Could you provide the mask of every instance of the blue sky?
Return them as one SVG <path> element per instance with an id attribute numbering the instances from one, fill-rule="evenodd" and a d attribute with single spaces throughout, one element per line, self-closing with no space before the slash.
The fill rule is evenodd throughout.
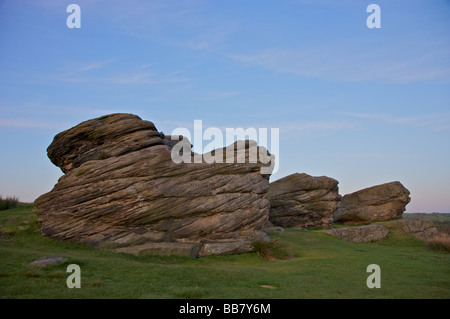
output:
<path id="1" fill-rule="evenodd" d="M 62 173 L 46 156 L 46 149 L 56 134 L 85 120 L 114 112 L 134 113 L 155 123 L 158 129 L 168 134 L 177 127 L 192 128 L 194 120 L 202 120 L 204 127 L 280 128 L 279 171 L 270 178 L 274 180 L 295 172 L 304 172 L 316 176 L 326 175 L 338 179 L 341 194 L 399 179 L 411 192 L 412 200 L 406 212 L 450 212 L 450 2 L 442 0 L 426 1 L 297 0 L 283 1 L 61 1 L 36 1 L 0 0 L 0 133 L 2 150 L 0 156 L 0 195 L 17 195 L 23 201 L 32 201 L 41 194 L 50 191 Z M 77 3 L 81 9 L 81 29 L 70 29 L 66 27 L 67 5 Z M 366 7 L 373 2 L 381 7 L 381 29 L 368 29 Z"/>

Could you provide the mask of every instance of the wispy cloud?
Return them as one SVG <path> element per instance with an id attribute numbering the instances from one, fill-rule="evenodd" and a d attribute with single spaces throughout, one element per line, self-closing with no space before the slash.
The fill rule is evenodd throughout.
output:
<path id="1" fill-rule="evenodd" d="M 85 74 L 88 71 L 97 69 L 110 62 L 105 62 L 103 63 L 93 63 L 80 68 L 60 76 L 55 77 L 57 81 L 73 83 L 107 83 L 114 84 L 133 85 L 156 84 L 188 82 L 192 80 L 182 76 L 173 72 L 170 74 L 164 75 L 160 75 L 156 72 L 150 71 L 151 64 L 140 65 L 137 69 L 129 72 L 124 72 L 116 71 L 116 74 L 112 75 L 105 75 L 105 73 L 109 73 L 112 71 L 100 73 L 91 74 L 93 73 Z"/>
<path id="2" fill-rule="evenodd" d="M 390 115 L 381 113 L 361 113 L 343 112 L 336 112 L 336 114 L 339 114 L 353 117 L 367 119 L 385 119 L 390 117 Z"/>
<path id="3" fill-rule="evenodd" d="M 121 108 L 107 107 L 106 108 L 93 104 L 86 103 L 78 104 L 70 104 L 62 103 L 54 104 L 50 102 L 45 98 L 38 98 L 34 97 L 29 101 L 25 101 L 21 103 L 15 102 L 0 101 L 0 126 L 5 127 L 39 128 L 43 129 L 66 128 L 76 124 L 76 121 L 86 120 L 92 116 L 97 116 L 115 113 L 139 113 L 139 109 L 130 109 L 129 105 Z M 61 121 L 57 122 L 51 122 L 43 120 L 36 120 L 44 115 L 46 117 L 50 115 L 69 120 L 61 124 Z"/>
<path id="4" fill-rule="evenodd" d="M 434 113 L 417 115 L 407 116 L 395 116 L 391 114 L 383 113 L 363 113 L 335 112 L 338 114 L 344 115 L 355 118 L 380 121 L 384 123 L 390 124 L 401 125 L 407 125 L 417 127 L 427 128 L 436 131 L 443 131 L 450 130 L 450 112 Z"/>
<path id="5" fill-rule="evenodd" d="M 201 50 L 210 48 L 212 46 L 220 41 L 220 37 L 216 36 L 212 35 L 214 36 L 205 36 L 197 40 L 190 40 L 186 42 L 182 43 L 182 45 L 183 45 L 194 50 Z"/>
<path id="6" fill-rule="evenodd" d="M 113 76 L 108 78 L 104 78 L 103 81 L 112 83 L 121 84 L 153 84 L 157 82 L 152 78 L 154 77 L 154 73 L 137 73 L 135 74 L 129 74 Z"/>
<path id="7" fill-rule="evenodd" d="M 86 64 L 78 67 L 63 75 L 63 77 L 67 77 L 72 76 L 75 74 L 81 73 L 83 72 L 90 71 L 96 69 L 98 69 L 109 63 L 113 61 L 112 59 L 108 59 L 110 60 L 97 61 Z"/>
<path id="8" fill-rule="evenodd" d="M 432 80 L 450 82 L 450 49 L 448 45 L 449 39 L 435 39 L 419 45 L 412 45 L 406 42 L 393 45 L 384 45 L 379 48 L 373 46 L 369 43 L 338 43 L 327 46 L 321 45 L 291 49 L 281 48 L 270 48 L 251 54 L 229 54 L 230 58 L 248 66 L 259 67 L 280 73 L 286 73 L 304 77 L 316 78 L 342 82 L 351 82 L 372 81 L 390 83 L 403 83 Z"/>
<path id="9" fill-rule="evenodd" d="M 326 156 L 328 157 L 356 159 L 377 159 L 381 160 L 386 159 L 390 159 L 388 160 L 399 158 L 407 158 L 411 159 L 413 157 L 417 157 L 417 155 L 416 154 L 394 153 L 396 154 L 390 153 L 378 153 L 372 152 L 374 153 L 360 152 L 362 153 L 354 152 L 347 152 L 343 153 L 327 153 Z"/>
<path id="10" fill-rule="evenodd" d="M 337 121 L 332 120 L 328 121 L 317 121 L 294 123 L 286 123 L 279 126 L 281 130 L 286 131 L 293 132 L 313 132 L 326 131 L 349 130 L 355 130 L 359 129 L 357 124 L 350 121 Z"/>
<path id="11" fill-rule="evenodd" d="M 153 84 L 174 83 L 187 82 L 192 81 L 188 78 L 178 77 L 166 77 L 164 76 L 160 77 L 153 73 L 149 72 L 147 73 L 135 73 L 125 74 L 109 77 L 101 78 L 100 81 L 109 82 L 107 83 L 123 84 L 127 85 L 134 84 Z"/>
<path id="12" fill-rule="evenodd" d="M 57 123 L 51 123 L 31 120 L 23 119 L 6 119 L 2 118 L 4 119 L 0 119 L 0 127 L 26 128 L 29 129 L 42 129 L 46 130 L 61 129 L 67 126 L 63 125 L 65 124 Z"/>
<path id="13" fill-rule="evenodd" d="M 181 46 L 186 47 L 193 50 L 205 50 L 213 48 L 224 42 L 229 35 L 236 31 L 236 27 L 232 25 L 228 24 L 225 27 L 215 28 L 206 32 L 202 30 L 199 35 L 194 38 L 190 40 L 182 41 L 178 40 L 173 42 L 172 44 Z"/>

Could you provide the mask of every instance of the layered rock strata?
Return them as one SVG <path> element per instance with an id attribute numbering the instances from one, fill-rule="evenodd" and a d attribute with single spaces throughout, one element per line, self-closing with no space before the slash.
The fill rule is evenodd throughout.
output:
<path id="1" fill-rule="evenodd" d="M 396 181 L 375 186 L 360 190 L 342 197 L 341 203 L 334 215 L 334 221 L 347 224 L 356 224 L 369 223 L 375 221 L 386 220 L 400 218 L 405 210 L 407 205 L 410 201 L 410 193 L 400 182 Z"/>
<path id="2" fill-rule="evenodd" d="M 144 253 L 176 254 L 194 257 L 216 254 L 238 253 L 252 251 L 252 241 L 268 239 L 263 229 L 269 214 L 269 201 L 267 197 L 270 174 L 261 174 L 261 169 L 274 163 L 264 164 L 258 159 L 255 164 L 248 160 L 250 152 L 255 151 L 268 155 L 267 150 L 256 146 L 256 142 L 234 143 L 232 150 L 237 154 L 245 155 L 246 163 L 193 163 L 173 163 L 171 149 L 176 145 L 156 129 L 155 124 L 130 114 L 113 114 L 87 121 L 56 135 L 48 150 L 49 159 L 65 173 L 52 190 L 35 200 L 35 209 L 43 235 L 53 239 L 87 243 L 91 246 L 118 250 L 138 255 Z"/>
<path id="3" fill-rule="evenodd" d="M 338 181 L 325 176 L 315 177 L 303 173 L 301 174 L 297 173 L 285 177 L 274 182 L 270 183 L 269 193 L 270 209 L 269 220 L 275 225 L 287 227 L 297 227 L 304 228 L 310 226 L 329 226 L 333 221 L 333 214 L 339 205 L 340 197 L 338 193 Z"/>

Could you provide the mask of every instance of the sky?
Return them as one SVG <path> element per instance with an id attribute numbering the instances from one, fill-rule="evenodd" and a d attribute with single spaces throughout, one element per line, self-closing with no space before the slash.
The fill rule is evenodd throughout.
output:
<path id="1" fill-rule="evenodd" d="M 341 195 L 386 182 L 399 181 L 412 193 L 406 212 L 450 212 L 450 1 L 319 0 L 254 1 L 246 0 L 145 1 L 51 0 L 46 1 L 0 0 L 0 195 L 18 196 L 20 200 L 30 202 L 53 188 L 62 173 L 47 157 L 46 150 L 56 134 L 89 119 L 116 112 L 132 113 L 152 122 L 167 135 L 179 127 L 193 129 L 194 120 L 202 120 L 203 127 L 232 128 L 279 128 L 278 172 L 271 176 L 271 182 L 295 172 L 337 178 Z M 373 3 L 380 6 L 381 28 L 368 28 L 366 7 Z M 71 2 L 80 6 L 81 28 L 68 28 L 66 21 L 71 13 L 65 11 Z"/>

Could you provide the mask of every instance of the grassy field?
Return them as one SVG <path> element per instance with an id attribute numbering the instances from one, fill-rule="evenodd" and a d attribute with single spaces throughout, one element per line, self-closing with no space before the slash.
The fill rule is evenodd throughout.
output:
<path id="1" fill-rule="evenodd" d="M 167 257 L 149 256 L 138 257 L 105 251 L 95 250 L 82 245 L 52 241 L 41 236 L 31 205 L 21 205 L 17 208 L 0 212 L 0 298 L 257 298 L 442 298 L 450 299 L 450 254 L 428 249 L 424 242 L 410 237 L 392 237 L 369 244 L 359 244 L 342 241 L 327 234 L 309 231 L 289 230 L 271 237 L 280 241 L 292 254 L 292 258 L 276 261 L 265 261 L 253 253 L 228 256 L 213 256 L 196 259 L 171 256 Z M 26 266 L 32 261 L 43 256 L 63 256 L 69 258 L 68 263 L 43 269 Z M 66 287 L 67 265 L 73 263 L 81 266 L 81 289 L 70 289 Z M 381 289 L 370 289 L 365 285 L 368 274 L 365 270 L 369 264 L 378 264 L 381 268 Z"/>

